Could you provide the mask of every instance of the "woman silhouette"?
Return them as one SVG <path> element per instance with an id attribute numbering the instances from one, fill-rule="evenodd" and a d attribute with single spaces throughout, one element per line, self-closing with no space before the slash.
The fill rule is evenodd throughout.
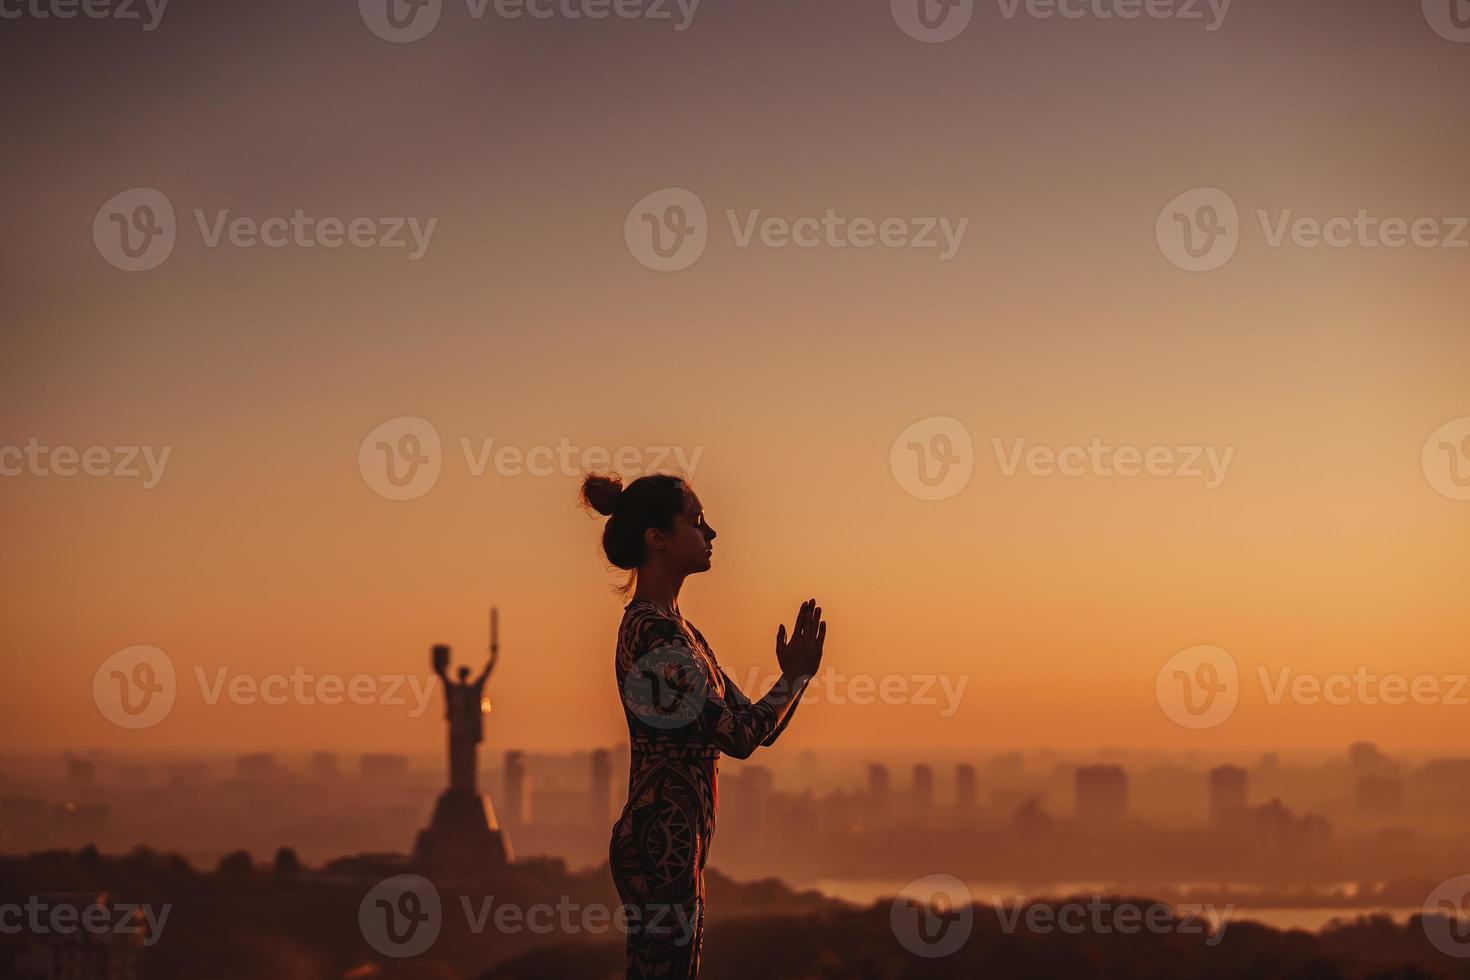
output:
<path id="1" fill-rule="evenodd" d="M 686 576 L 709 570 L 716 531 L 707 523 L 699 498 L 683 479 L 667 475 L 643 476 L 625 489 L 617 478 L 589 474 L 581 487 L 584 503 L 608 518 L 601 541 L 610 564 L 632 573 L 621 594 L 634 596 L 624 610 L 616 644 L 616 674 L 629 730 L 631 753 L 628 800 L 612 831 L 609 854 L 612 874 L 628 916 L 627 978 L 684 980 L 698 976 L 705 898 L 703 874 L 715 824 L 719 755 L 747 758 L 760 746 L 773 744 L 789 722 L 808 680 L 820 667 L 826 628 L 814 598 L 802 604 L 789 639 L 782 624 L 774 640 L 781 677 L 765 696 L 753 704 L 720 667 L 703 634 L 678 611 L 678 594 Z"/>

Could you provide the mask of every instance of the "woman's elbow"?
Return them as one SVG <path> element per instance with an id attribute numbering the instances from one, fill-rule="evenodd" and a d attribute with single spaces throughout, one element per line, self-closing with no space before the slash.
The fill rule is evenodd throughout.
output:
<path id="1" fill-rule="evenodd" d="M 750 758 L 759 746 L 759 743 L 748 743 L 741 742 L 737 743 L 730 743 L 721 747 L 722 753 L 734 759 L 743 760 Z"/>

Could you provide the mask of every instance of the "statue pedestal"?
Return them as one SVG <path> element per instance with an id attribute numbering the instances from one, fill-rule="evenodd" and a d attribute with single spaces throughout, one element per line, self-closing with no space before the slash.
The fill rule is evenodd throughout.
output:
<path id="1" fill-rule="evenodd" d="M 488 797 L 472 790 L 452 787 L 440 795 L 436 804 L 430 826 L 420 832 L 415 843 L 414 860 L 427 869 L 470 874 L 506 867 L 514 861 L 508 837 L 499 829 Z"/>

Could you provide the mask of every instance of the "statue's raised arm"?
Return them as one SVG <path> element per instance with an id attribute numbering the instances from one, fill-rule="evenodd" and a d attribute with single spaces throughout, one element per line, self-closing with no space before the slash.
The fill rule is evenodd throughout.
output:
<path id="1" fill-rule="evenodd" d="M 490 613 L 490 649 L 489 658 L 483 670 L 474 683 L 477 688 L 484 684 L 492 672 L 498 660 L 498 608 L 492 607 Z"/>

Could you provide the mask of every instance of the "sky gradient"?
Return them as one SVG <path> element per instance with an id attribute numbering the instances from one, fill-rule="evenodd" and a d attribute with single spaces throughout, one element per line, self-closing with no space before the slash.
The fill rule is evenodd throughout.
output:
<path id="1" fill-rule="evenodd" d="M 14 751 L 426 750 L 442 741 L 438 693 L 424 718 L 392 705 L 208 704 L 193 673 L 425 675 L 432 642 L 480 665 L 488 605 L 501 607 L 503 659 L 490 684 L 489 746 L 570 750 L 625 738 L 611 662 L 620 606 L 572 473 L 475 476 L 462 446 L 681 447 L 718 535 L 713 572 L 689 581 L 681 604 L 736 678 L 774 670 L 773 633 L 811 595 L 825 607 L 829 668 L 846 675 L 967 678 L 957 713 L 922 704 L 812 704 L 779 751 L 852 747 L 1322 749 L 1365 738 L 1406 753 L 1461 748 L 1470 705 L 1269 704 L 1258 675 L 1372 672 L 1450 678 L 1467 672 L 1470 503 L 1438 493 L 1420 455 L 1432 432 L 1470 414 L 1470 337 L 1465 317 L 1470 247 L 1271 247 L 1270 226 L 1283 216 L 1453 219 L 1468 214 L 1470 46 L 1436 34 L 1416 2 L 1235 3 L 1217 30 L 1177 19 L 1041 19 L 980 3 L 966 32 L 940 45 L 906 37 L 885 2 L 703 3 L 686 31 L 654 20 L 480 19 L 453 2 L 424 40 L 395 45 L 372 34 L 353 3 L 216 5 L 173 0 L 154 31 L 115 21 L 3 20 L 7 177 L 0 194 L 12 233 L 0 240 L 0 445 L 172 447 L 162 480 L 23 474 L 0 479 L 5 529 L 0 740 Z M 193 212 L 263 219 L 300 210 L 315 218 L 437 218 L 427 249 L 208 247 Z M 1189 477 L 1007 476 L 992 442 L 1063 448 L 1096 439 L 1110 446 L 1234 448 L 1219 486 Z M 845 218 L 969 219 L 953 259 L 924 248 L 741 247 L 727 216 L 822 217 L 830 208 Z M 1155 677 L 1173 654 L 1204 643 L 1228 650 L 1243 676 L 1239 707 L 1224 725 L 1196 732 L 1172 723 L 1155 700 Z M 167 652 L 180 676 L 168 719 L 141 732 L 118 728 L 93 703 L 93 673 L 114 652 L 143 643 Z M 120 272 L 93 245 L 93 219 L 112 196 L 138 186 L 159 190 L 178 212 L 175 250 L 153 271 Z M 1239 207 L 1239 250 L 1220 269 L 1192 274 L 1173 265 L 1155 235 L 1161 208 L 1191 188 L 1219 188 Z M 662 187 L 692 190 L 707 210 L 708 246 L 683 272 L 649 270 L 624 240 L 629 209 Z M 427 419 L 443 443 L 439 481 L 415 500 L 385 500 L 359 466 L 359 448 L 376 426 L 401 416 Z M 959 420 L 974 444 L 972 480 L 947 500 L 919 500 L 889 466 L 895 438 L 934 416 Z"/>

